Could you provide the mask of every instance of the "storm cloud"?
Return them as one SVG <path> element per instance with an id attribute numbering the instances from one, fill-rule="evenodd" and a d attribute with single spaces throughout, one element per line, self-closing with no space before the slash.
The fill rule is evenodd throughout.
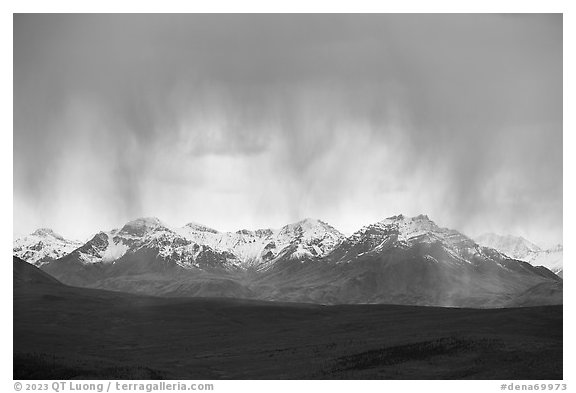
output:
<path id="1" fill-rule="evenodd" d="M 471 235 L 486 231 L 517 234 L 546 245 L 562 241 L 562 15 L 429 14 L 311 15 L 169 15 L 14 15 L 14 230 L 17 236 L 46 225 L 70 237 L 83 238 L 97 230 L 115 227 L 134 217 L 152 215 L 178 226 L 192 220 L 224 230 L 278 226 L 310 216 L 320 218 L 347 232 L 397 213 L 412 215 L 425 213 L 442 226 L 455 227 Z"/>

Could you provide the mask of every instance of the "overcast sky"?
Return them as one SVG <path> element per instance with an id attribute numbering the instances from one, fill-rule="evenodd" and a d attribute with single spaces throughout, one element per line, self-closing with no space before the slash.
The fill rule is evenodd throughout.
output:
<path id="1" fill-rule="evenodd" d="M 45 225 L 68 237 L 84 239 L 99 230 L 115 228 L 138 216 L 156 216 L 171 225 L 199 222 L 223 230 L 280 226 L 307 217 L 321 218 L 347 234 L 393 214 L 427 214 L 439 224 L 473 235 L 488 231 L 521 235 L 543 245 L 562 242 L 562 15 L 243 15 L 15 15 L 14 20 L 14 236 L 20 236 Z"/>

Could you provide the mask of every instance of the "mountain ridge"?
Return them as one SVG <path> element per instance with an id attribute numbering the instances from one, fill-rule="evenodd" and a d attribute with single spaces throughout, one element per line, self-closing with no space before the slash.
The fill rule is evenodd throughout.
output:
<path id="1" fill-rule="evenodd" d="M 562 277 L 563 273 L 563 246 L 559 244 L 549 248 L 543 248 L 520 236 L 506 235 L 501 235 L 493 233 L 486 233 L 475 238 L 478 243 L 495 249 L 513 258 L 527 262 L 535 266 L 544 266 L 552 271 Z"/>
<path id="2" fill-rule="evenodd" d="M 36 266 L 40 266 L 48 262 L 62 257 L 70 253 L 83 244 L 79 241 L 66 239 L 61 235 L 49 228 L 39 228 L 30 234 L 16 239 L 13 243 L 13 255 L 14 255 Z"/>
<path id="3" fill-rule="evenodd" d="M 315 219 L 305 219 L 278 229 L 242 230 L 234 232 L 221 232 L 197 223 L 188 224 L 181 228 L 170 228 L 156 218 L 144 218 L 131 221 L 119 229 L 99 233 L 68 255 L 42 265 L 42 269 L 68 285 L 82 286 L 164 296 L 214 296 L 330 304 L 355 303 L 378 303 L 467 307 L 496 307 L 514 303 L 515 297 L 525 293 L 523 304 L 558 302 L 560 290 L 529 290 L 541 284 L 551 285 L 561 279 L 552 272 L 509 257 L 498 250 L 482 246 L 458 231 L 441 227 L 424 215 L 412 217 L 397 215 L 366 226 L 347 237 L 325 222 Z M 543 299 L 553 293 L 554 299 Z"/>

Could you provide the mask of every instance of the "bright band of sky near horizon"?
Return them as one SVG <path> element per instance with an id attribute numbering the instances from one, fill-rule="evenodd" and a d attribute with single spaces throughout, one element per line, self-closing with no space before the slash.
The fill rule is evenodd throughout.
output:
<path id="1" fill-rule="evenodd" d="M 68 237 L 84 239 L 97 231 L 111 229 L 139 216 L 155 216 L 177 227 L 193 220 L 221 230 L 273 228 L 308 217 L 320 218 L 346 233 L 395 214 L 426 214 L 439 224 L 474 235 L 484 232 L 519 234 L 542 245 L 562 242 L 562 15 L 439 15 L 245 15 L 18 15 L 14 16 L 14 235 L 19 236 L 47 226 Z"/>

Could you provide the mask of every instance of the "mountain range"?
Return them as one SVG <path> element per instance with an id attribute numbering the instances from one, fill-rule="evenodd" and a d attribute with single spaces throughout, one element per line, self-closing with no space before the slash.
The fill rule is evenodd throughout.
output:
<path id="1" fill-rule="evenodd" d="M 487 233 L 475 238 L 478 243 L 484 246 L 496 249 L 512 258 L 528 262 L 534 266 L 543 266 L 549 269 L 561 277 L 563 276 L 563 246 L 559 244 L 549 248 L 544 249 L 524 238 L 519 236 L 507 235 L 500 235 L 492 233 Z"/>
<path id="2" fill-rule="evenodd" d="M 68 285 L 163 296 L 225 297 L 332 304 L 377 303 L 466 307 L 503 307 L 521 305 L 562 304 L 562 279 L 545 267 L 532 265 L 491 247 L 484 246 L 457 231 L 440 227 L 424 215 L 413 217 L 398 215 L 365 227 L 347 237 L 322 220 L 306 219 L 277 229 L 243 230 L 235 232 L 222 232 L 193 222 L 181 228 L 171 228 L 156 218 L 142 218 L 126 223 L 122 228 L 98 233 L 84 244 L 72 243 L 46 229 L 43 239 L 37 239 L 42 233 L 16 240 L 14 244 L 14 255 L 38 266 L 47 273 Z"/>

